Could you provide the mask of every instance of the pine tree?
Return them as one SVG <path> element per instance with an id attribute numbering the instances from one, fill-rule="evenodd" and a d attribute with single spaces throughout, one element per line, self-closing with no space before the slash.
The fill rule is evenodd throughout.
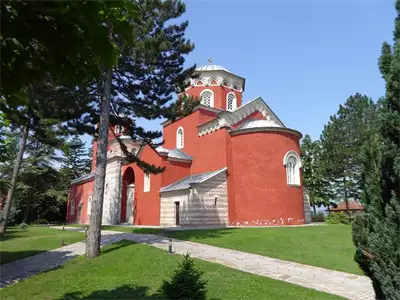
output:
<path id="1" fill-rule="evenodd" d="M 203 273 L 195 268 L 194 262 L 187 253 L 181 262 L 178 263 L 178 268 L 176 269 L 174 274 L 169 281 L 163 279 L 163 283 L 161 289 L 166 299 L 173 300 L 173 299 L 180 300 L 189 300 L 193 299 L 200 300 L 206 299 L 206 287 L 207 281 L 202 279 Z"/>
<path id="2" fill-rule="evenodd" d="M 107 150 L 109 118 L 113 119 L 113 123 L 126 125 L 126 118 L 134 119 L 141 117 L 151 120 L 164 117 L 173 119 L 179 115 L 187 113 L 192 107 L 190 103 L 185 100 L 182 111 L 176 110 L 181 101 L 173 102 L 173 94 L 182 92 L 188 78 L 194 70 L 194 66 L 188 69 L 184 69 L 184 56 L 193 50 L 194 45 L 183 37 L 189 22 L 184 22 L 178 25 L 173 23 L 173 19 L 181 17 L 185 10 L 185 5 L 181 1 L 173 0 L 140 0 L 135 2 L 140 12 L 138 17 L 131 20 L 134 38 L 133 43 L 128 45 L 117 35 L 111 33 L 114 40 L 121 50 L 121 55 L 117 66 L 110 70 L 106 70 L 102 79 L 94 90 L 101 102 L 98 108 L 100 115 L 96 161 L 95 185 L 92 203 L 86 253 L 88 257 L 95 257 L 100 255 L 100 238 Z M 131 122 L 128 131 L 133 139 L 149 145 L 155 147 L 154 139 L 161 137 L 161 131 L 147 131 Z M 129 153 L 124 144 L 119 143 L 129 162 L 136 162 L 138 166 L 151 173 L 158 173 L 164 171 L 161 167 L 152 165 Z M 125 118 L 118 117 L 122 114 L 126 116 Z"/>
<path id="3" fill-rule="evenodd" d="M 382 75 L 386 82 L 386 95 L 382 102 L 382 106 L 378 133 L 369 127 L 371 133 L 363 148 L 363 173 L 362 184 L 365 207 L 365 216 L 358 217 L 353 224 L 353 240 L 356 247 L 355 259 L 365 274 L 371 278 L 377 299 L 395 300 L 400 299 L 400 137 L 400 13 L 400 1 L 396 0 L 397 17 L 395 21 L 394 40 L 393 48 L 387 43 L 383 44 L 379 65 Z"/>
<path id="4" fill-rule="evenodd" d="M 321 207 L 319 206 L 328 204 L 329 197 L 327 193 L 328 184 L 323 175 L 320 168 L 321 160 L 321 147 L 319 141 L 312 141 L 311 137 L 307 133 L 302 140 L 301 145 L 301 151 L 303 183 L 308 190 L 309 198 L 315 214 L 316 212 L 316 206 Z"/>
<path id="5" fill-rule="evenodd" d="M 360 150 L 363 143 L 370 133 L 367 130 L 369 124 L 371 128 L 376 128 L 377 120 L 377 111 L 376 106 L 369 97 L 358 94 L 349 97 L 344 105 L 340 105 L 337 115 L 331 116 L 321 135 L 321 141 L 322 151 L 320 163 L 323 174 L 329 182 L 330 195 L 334 198 L 344 200 L 348 210 L 348 201 L 350 197 L 358 200 L 361 198 L 361 188 L 360 184 L 361 176 L 361 161 Z"/>
<path id="6" fill-rule="evenodd" d="M 77 178 L 87 173 L 87 167 L 90 160 L 91 162 L 91 157 L 88 157 L 88 152 L 86 149 L 85 144 L 76 134 L 70 141 L 67 141 L 63 147 L 63 154 L 64 156 L 63 161 L 62 168 L 65 169 L 65 173 L 69 173 L 69 180 Z"/>

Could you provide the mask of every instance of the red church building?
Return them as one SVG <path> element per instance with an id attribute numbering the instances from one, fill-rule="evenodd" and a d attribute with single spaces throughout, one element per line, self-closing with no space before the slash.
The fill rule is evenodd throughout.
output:
<path id="1" fill-rule="evenodd" d="M 115 125 L 112 129 L 126 145 L 129 151 L 135 153 L 141 160 L 166 168 L 163 173 L 155 175 L 146 173 L 134 163 L 127 163 L 118 142 L 110 130 L 103 209 L 103 224 L 124 224 L 166 226 L 214 225 L 247 226 L 285 225 L 305 224 L 309 218 L 308 214 L 309 208 L 308 201 L 304 200 L 301 179 L 301 166 L 299 141 L 302 136 L 300 132 L 286 127 L 260 96 L 246 103 L 242 101 L 245 88 L 245 79 L 232 73 L 221 66 L 209 64 L 196 69 L 198 76 L 190 81 L 186 91 L 189 96 L 198 97 L 202 103 L 189 115 L 173 121 L 167 120 L 162 123 L 164 142 L 163 146 L 155 149 L 146 144 L 142 145 L 123 135 L 123 128 Z M 71 223 L 88 223 L 94 183 L 95 165 L 97 143 L 94 139 L 92 172 L 72 181 L 69 194 L 67 221 Z"/>

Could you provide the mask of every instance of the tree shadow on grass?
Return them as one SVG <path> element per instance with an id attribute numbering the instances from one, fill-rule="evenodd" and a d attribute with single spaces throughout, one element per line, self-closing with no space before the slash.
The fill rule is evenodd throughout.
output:
<path id="1" fill-rule="evenodd" d="M 125 240 L 121 240 L 119 241 L 114 243 L 110 245 L 109 244 L 107 248 L 101 250 L 102 255 L 103 254 L 106 254 L 125 247 L 134 244 L 134 242 L 132 241 Z"/>
<path id="2" fill-rule="evenodd" d="M 33 256 L 44 252 L 47 250 L 28 250 L 26 251 L 0 251 L 0 265 L 15 261 L 21 259 L 31 256 Z"/>
<path id="3" fill-rule="evenodd" d="M 80 300 L 84 299 L 86 300 L 93 299 L 91 300 L 110 299 L 116 299 L 120 300 L 125 299 L 163 299 L 160 293 L 149 294 L 149 287 L 129 285 L 123 285 L 111 290 L 99 290 L 95 291 L 88 295 L 85 295 L 80 291 L 65 294 L 60 298 L 56 300 Z"/>
<path id="4" fill-rule="evenodd" d="M 166 236 L 178 239 L 189 240 L 198 240 L 212 238 L 220 238 L 224 236 L 229 234 L 233 234 L 236 231 L 241 229 L 239 228 L 224 228 L 220 229 L 214 229 L 184 230 L 176 231 L 170 230 L 166 232 Z"/>
<path id="5" fill-rule="evenodd" d="M 83 295 L 83 293 L 79 291 L 65 294 L 60 298 L 56 299 L 59 300 L 96 300 L 111 299 L 126 300 L 130 299 L 145 300 L 155 299 L 162 300 L 166 300 L 160 290 L 154 293 L 149 293 L 150 287 L 129 285 L 125 284 L 111 290 L 99 290 L 95 291 L 88 295 Z M 209 300 L 220 300 L 213 298 Z"/>
<path id="6" fill-rule="evenodd" d="M 20 234 L 22 231 L 15 228 L 16 229 L 7 228 L 6 233 L 4 235 L 0 235 L 0 242 L 15 238 L 24 238 L 25 236 Z"/>

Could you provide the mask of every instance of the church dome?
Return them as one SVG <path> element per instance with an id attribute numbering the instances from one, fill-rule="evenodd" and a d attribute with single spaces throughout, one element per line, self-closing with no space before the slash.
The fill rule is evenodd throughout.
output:
<path id="1" fill-rule="evenodd" d="M 269 120 L 263 120 L 255 119 L 251 119 L 240 126 L 240 129 L 260 128 L 267 127 L 282 127 L 271 119 Z"/>
<path id="2" fill-rule="evenodd" d="M 230 72 L 227 69 L 219 65 L 211 64 L 207 64 L 209 65 L 204 65 L 197 68 L 196 67 L 196 71 L 223 71 Z"/>

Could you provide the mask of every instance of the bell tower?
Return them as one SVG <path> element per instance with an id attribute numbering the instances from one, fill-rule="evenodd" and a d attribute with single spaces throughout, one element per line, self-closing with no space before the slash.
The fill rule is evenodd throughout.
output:
<path id="1" fill-rule="evenodd" d="M 245 88 L 245 79 L 232 73 L 223 67 L 212 63 L 211 59 L 209 59 L 209 64 L 196 68 L 195 73 L 195 78 L 190 79 L 188 88 L 186 90 L 186 95 L 199 99 L 201 104 L 207 106 L 222 110 L 233 111 L 242 104 L 242 94 Z"/>

